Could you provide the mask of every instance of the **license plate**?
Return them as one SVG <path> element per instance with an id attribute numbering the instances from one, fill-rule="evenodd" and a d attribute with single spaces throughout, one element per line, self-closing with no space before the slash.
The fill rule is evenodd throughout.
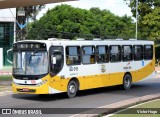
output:
<path id="1" fill-rule="evenodd" d="M 23 88 L 23 91 L 28 91 L 30 89 L 27 88 Z"/>

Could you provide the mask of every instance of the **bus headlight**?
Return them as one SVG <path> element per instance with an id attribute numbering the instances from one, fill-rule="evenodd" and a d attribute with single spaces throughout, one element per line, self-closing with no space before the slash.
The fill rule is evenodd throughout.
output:
<path id="1" fill-rule="evenodd" d="M 13 82 L 12 80 L 13 84 L 17 86 L 18 85 L 13 79 Z"/>
<path id="2" fill-rule="evenodd" d="M 37 86 L 40 86 L 46 83 L 47 81 L 48 80 L 43 80 L 43 81 L 38 83 Z"/>

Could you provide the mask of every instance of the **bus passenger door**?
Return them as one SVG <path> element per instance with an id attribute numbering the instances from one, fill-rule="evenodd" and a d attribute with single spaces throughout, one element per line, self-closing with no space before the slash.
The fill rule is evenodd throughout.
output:
<path id="1" fill-rule="evenodd" d="M 50 73 L 51 77 L 50 82 L 51 80 L 50 84 L 51 82 L 50 86 L 57 89 L 60 89 L 61 83 L 61 79 L 59 74 L 63 67 L 64 62 L 63 58 L 64 60 L 63 53 L 63 47 L 59 46 L 51 46 L 49 52 L 50 56 L 49 54 L 50 60 Z"/>

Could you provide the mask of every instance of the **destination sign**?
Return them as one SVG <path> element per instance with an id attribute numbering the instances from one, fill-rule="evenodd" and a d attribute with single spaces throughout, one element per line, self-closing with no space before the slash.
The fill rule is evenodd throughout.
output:
<path id="1" fill-rule="evenodd" d="M 13 45 L 13 49 L 46 49 L 46 44 L 38 43 L 17 43 Z"/>

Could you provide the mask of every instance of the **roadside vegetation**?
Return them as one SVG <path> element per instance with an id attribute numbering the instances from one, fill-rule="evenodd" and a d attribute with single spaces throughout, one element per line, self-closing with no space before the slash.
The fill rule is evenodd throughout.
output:
<path id="1" fill-rule="evenodd" d="M 2 77 L 0 74 L 0 81 L 2 81 L 6 80 L 4 81 L 9 80 L 7 81 L 12 80 L 12 76 L 7 76 L 3 75 Z"/>
<path id="2" fill-rule="evenodd" d="M 60 5 L 58 6 L 57 6 L 52 9 L 48 10 L 48 12 L 42 17 L 38 20 L 29 24 L 28 40 L 29 39 L 47 39 L 53 37 L 64 38 L 71 39 L 75 39 L 79 37 L 88 39 L 99 38 L 106 38 L 104 39 L 111 38 L 109 39 L 116 38 L 122 38 L 126 39 L 130 38 L 134 38 L 135 28 L 135 24 L 132 18 L 126 15 L 125 15 L 121 17 L 116 15 L 112 13 L 108 10 L 102 10 L 98 8 L 92 8 L 89 10 L 77 8 L 75 8 L 69 5 Z"/>
<path id="3" fill-rule="evenodd" d="M 160 22 L 159 24 L 160 18 L 160 0 L 138 0 L 138 39 L 139 37 L 145 39 L 149 39 L 154 40 L 158 45 L 160 42 Z M 136 17 L 136 2 L 137 0 L 123 0 L 126 1 L 131 9 L 133 16 L 134 17 Z"/>
<path id="4" fill-rule="evenodd" d="M 108 10 L 102 10 L 99 8 L 92 8 L 88 10 L 85 9 L 75 8 L 69 5 L 65 5 L 65 4 L 57 6 L 52 9 L 49 9 L 47 13 L 42 17 L 38 20 L 29 24 L 28 27 L 28 36 L 27 34 L 28 39 L 42 39 L 44 40 L 53 37 L 60 38 L 75 39 L 79 37 L 89 39 L 97 38 L 108 39 L 122 38 L 124 39 L 135 38 L 135 26 L 136 24 L 134 19 L 132 19 L 136 17 L 136 0 L 128 1 L 129 0 L 124 0 L 128 5 L 131 9 L 132 13 L 132 17 L 125 15 L 121 17 L 116 15 L 112 13 Z M 159 44 L 160 36 L 160 25 L 159 21 L 160 15 L 160 4 L 159 0 L 139 0 L 138 5 L 138 39 L 150 40 L 154 40 L 157 44 Z"/>
<path id="5" fill-rule="evenodd" d="M 110 116 L 113 117 L 129 117 L 127 116 L 134 117 L 159 117 L 160 115 L 160 98 L 159 100 L 155 100 L 145 103 L 141 105 L 136 106 L 132 108 L 128 109 L 125 110 L 115 114 L 116 115 Z M 145 113 L 147 114 L 142 114 Z"/>

